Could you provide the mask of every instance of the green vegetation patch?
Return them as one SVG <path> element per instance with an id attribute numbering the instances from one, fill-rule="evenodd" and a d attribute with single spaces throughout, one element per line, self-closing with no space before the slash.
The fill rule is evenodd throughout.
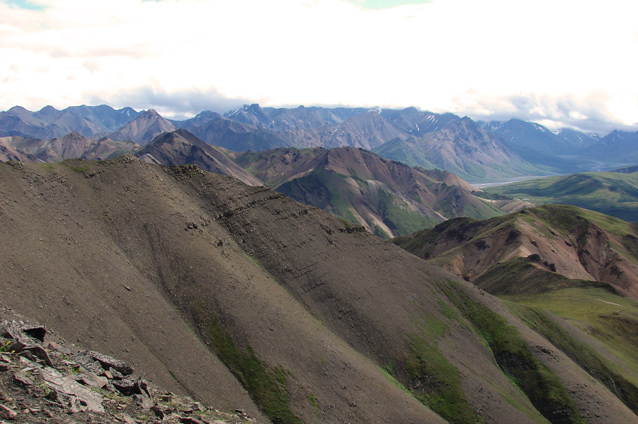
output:
<path id="1" fill-rule="evenodd" d="M 418 212 L 409 210 L 409 206 L 397 196 L 383 190 L 379 190 L 379 210 L 381 211 L 383 221 L 391 230 L 397 234 L 404 235 L 410 234 L 416 231 L 424 228 L 431 227 L 439 223 L 438 219 L 427 217 Z"/>
<path id="2" fill-rule="evenodd" d="M 633 412 L 638 413 L 638 388 L 619 373 L 615 371 L 607 364 L 605 360 L 590 347 L 578 341 L 540 309 L 509 303 L 510 309 L 525 321 L 528 326 L 541 334 L 557 347 L 564 352 L 591 375 L 605 385 L 623 401 Z"/>
<path id="3" fill-rule="evenodd" d="M 488 344 L 498 365 L 527 396 L 536 409 L 548 420 L 552 423 L 583 423 L 578 411 L 567 391 L 555 374 L 532 354 L 527 344 L 513 326 L 507 324 L 506 320 L 487 307 L 471 300 L 469 296 L 460 289 L 450 285 L 446 291 L 450 299 L 471 323 Z"/>
<path id="4" fill-rule="evenodd" d="M 50 172 L 51 171 L 55 170 L 56 166 L 56 164 L 52 163 L 39 163 L 38 165 L 43 169 Z"/>
<path id="5" fill-rule="evenodd" d="M 453 229 L 455 234 L 465 234 L 470 229 L 475 226 L 480 226 L 481 222 L 471 218 L 463 217 L 446 220 L 432 228 L 419 231 L 411 235 L 395 237 L 391 242 L 408 251 L 418 256 L 423 257 L 426 252 L 433 251 L 438 238 L 448 230 Z"/>
<path id="6" fill-rule="evenodd" d="M 307 398 L 309 402 L 315 409 L 319 409 L 319 404 L 317 400 L 315 395 L 311 393 L 312 394 L 309 394 Z"/>
<path id="7" fill-rule="evenodd" d="M 576 174 L 560 177 L 545 178 L 486 188 L 485 191 L 492 194 L 503 195 L 528 200 L 536 204 L 556 203 L 573 205 L 611 215 L 629 221 L 638 221 L 638 173 L 627 174 L 610 172 L 588 173 Z"/>
<path id="8" fill-rule="evenodd" d="M 412 381 L 411 385 L 413 396 L 451 423 L 456 424 L 474 424 L 476 420 L 473 410 L 466 398 L 462 387 L 459 372 L 438 349 L 435 339 L 420 337 L 414 337 L 409 341 L 410 353 L 406 359 L 406 367 Z"/>
<path id="9" fill-rule="evenodd" d="M 448 361 L 438 348 L 438 340 L 449 332 L 449 326 L 445 321 L 432 317 L 425 317 L 418 323 L 421 328 L 421 333 L 409 339 L 409 354 L 405 354 L 405 369 L 409 376 L 409 391 L 415 398 L 453 424 L 473 424 L 477 422 L 473 409 L 466 399 L 461 383 L 461 378 L 457 368 Z M 384 368 L 384 373 L 391 377 L 393 372 L 393 363 L 388 363 Z M 405 390 L 404 386 L 397 382 L 397 386 Z"/>
<path id="10" fill-rule="evenodd" d="M 89 170 L 89 165 L 79 166 L 70 165 L 69 168 L 75 172 L 82 173 L 83 173 Z"/>
<path id="11" fill-rule="evenodd" d="M 408 394 L 412 394 L 409 390 L 394 377 L 393 373 L 393 369 L 394 367 L 392 362 L 390 360 L 390 362 L 381 368 L 381 371 L 384 376 L 389 382 Z"/>
<path id="12" fill-rule="evenodd" d="M 352 203 L 348 196 L 348 192 L 341 189 L 344 185 L 343 178 L 332 172 L 326 171 L 320 171 L 307 176 L 295 179 L 282 185 L 277 188 L 278 191 L 302 203 L 315 206 L 337 216 L 353 222 L 361 224 L 351 211 Z"/>
<path id="13" fill-rule="evenodd" d="M 561 232 L 563 237 L 569 239 L 571 234 L 576 236 L 578 245 L 581 246 L 585 245 L 587 241 L 586 235 L 590 225 L 590 221 L 582 217 L 575 208 L 562 206 L 552 206 L 539 207 L 532 210 L 533 214 L 548 224 L 548 227 L 553 228 Z"/>
<path id="14" fill-rule="evenodd" d="M 432 227 L 440 222 L 438 219 L 425 216 L 418 212 L 410 211 L 408 205 L 398 197 L 386 191 L 379 190 L 379 209 L 382 214 L 383 222 L 393 231 L 397 234 L 404 235 L 413 233 L 424 228 Z"/>
<path id="15" fill-rule="evenodd" d="M 622 297 L 602 288 L 594 287 L 585 288 L 566 288 L 546 293 L 532 294 L 504 295 L 503 299 L 517 303 L 545 310 L 551 313 L 573 321 L 617 355 L 628 364 L 634 373 L 638 373 L 638 351 L 636 347 L 638 343 L 638 302 L 628 298 Z"/>
<path id="16" fill-rule="evenodd" d="M 300 424 L 304 422 L 292 412 L 289 405 L 289 394 L 285 386 L 285 382 L 287 373 L 278 368 L 271 372 L 267 365 L 258 358 L 250 346 L 244 349 L 237 346 L 230 335 L 222 326 L 217 317 L 213 314 L 208 325 L 208 332 L 213 342 L 213 346 L 217 355 L 231 372 L 235 375 L 249 393 L 266 416 L 275 424 Z"/>

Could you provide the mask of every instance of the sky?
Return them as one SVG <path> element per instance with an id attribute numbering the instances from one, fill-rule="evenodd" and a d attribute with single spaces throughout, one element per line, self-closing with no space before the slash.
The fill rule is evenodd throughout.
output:
<path id="1" fill-rule="evenodd" d="M 187 118 L 207 109 L 224 113 L 245 104 L 259 103 L 262 107 L 341 106 L 403 108 L 412 106 L 437 113 L 448 112 L 485 121 L 515 118 L 538 122 L 550 128 L 569 127 L 605 134 L 614 129 L 638 131 L 638 1 L 627 0 L 237 0 L 0 0 L 0 111 L 19 105 L 35 111 L 49 104 L 59 109 L 79 104 L 155 109 L 166 117 Z"/>

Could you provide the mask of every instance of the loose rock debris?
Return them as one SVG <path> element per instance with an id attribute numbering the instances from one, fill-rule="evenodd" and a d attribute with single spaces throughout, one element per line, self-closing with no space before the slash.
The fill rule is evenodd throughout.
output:
<path id="1" fill-rule="evenodd" d="M 90 351 L 74 351 L 61 343 L 47 340 L 45 327 L 28 325 L 23 322 L 14 320 L 0 322 L 0 423 L 18 422 L 23 423 L 124 423 L 128 424 L 163 423 L 221 424 L 226 423 L 257 423 L 242 411 L 230 414 L 203 405 L 189 398 L 162 391 L 147 381 L 134 375 L 134 369 L 129 364 L 98 352 Z"/>

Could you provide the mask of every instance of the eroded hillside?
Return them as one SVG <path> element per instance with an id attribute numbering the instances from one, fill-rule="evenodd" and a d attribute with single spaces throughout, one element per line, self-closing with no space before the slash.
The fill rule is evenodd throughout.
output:
<path id="1" fill-rule="evenodd" d="M 398 162 L 388 160 L 366 150 L 348 147 L 327 150 L 322 148 L 308 149 L 281 149 L 259 152 L 246 152 L 234 156 L 237 163 L 269 186 L 299 201 L 313 206 L 362 226 L 368 231 L 386 238 L 398 235 L 407 235 L 419 229 L 432 226 L 449 218 L 460 216 L 484 218 L 502 215 L 503 211 L 491 202 L 471 194 L 476 188 L 451 173 L 437 169 L 429 170 L 411 167 Z"/>
<path id="2" fill-rule="evenodd" d="M 69 161 L 58 164 L 0 163 L 1 302 L 39 321 L 82 346 L 113 355 L 139 367 L 139 373 L 172 392 L 185 393 L 224 409 L 241 408 L 259 420 L 277 422 L 443 423 L 580 422 L 634 422 L 638 419 L 618 398 L 548 340 L 523 324 L 499 301 L 389 243 L 348 226 L 320 210 L 299 203 L 265 187 L 249 187 L 229 177 L 207 173 L 194 166 L 160 167 L 127 156 L 103 162 Z"/>
<path id="3" fill-rule="evenodd" d="M 511 310 L 581 365 L 595 378 L 610 388 L 634 411 L 638 410 L 638 356 L 636 352 L 638 316 L 637 244 L 638 232 L 635 226 L 616 218 L 572 206 L 560 205 L 547 205 L 488 220 L 455 219 L 407 237 L 395 238 L 394 242 L 426 260 L 450 271 L 506 301 Z"/>
<path id="4" fill-rule="evenodd" d="M 462 218 L 451 220 L 438 226 L 394 241 L 417 255 L 439 265 L 465 279 L 477 283 L 490 292 L 501 293 L 487 284 L 489 274 L 497 264 L 502 268 L 504 264 L 526 262 L 533 268 L 562 275 L 568 279 L 606 282 L 625 295 L 638 299 L 638 230 L 632 225 L 619 219 L 572 206 L 548 205 L 529 209 L 502 217 L 481 221 Z M 507 289 L 522 291 L 535 289 L 522 284 L 524 272 L 522 272 L 518 284 Z"/>

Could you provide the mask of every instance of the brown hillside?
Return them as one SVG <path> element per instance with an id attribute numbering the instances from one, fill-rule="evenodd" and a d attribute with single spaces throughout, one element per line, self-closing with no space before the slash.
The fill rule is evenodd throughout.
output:
<path id="1" fill-rule="evenodd" d="M 560 274 L 569 279 L 607 282 L 612 284 L 619 292 L 638 300 L 638 230 L 633 226 L 619 219 L 571 206 L 546 205 L 538 208 L 527 209 L 507 216 L 483 221 L 476 221 L 465 219 L 451 220 L 434 228 L 415 234 L 408 238 L 398 239 L 397 242 L 424 259 L 428 259 L 468 281 L 475 281 L 498 264 L 507 262 L 515 258 L 528 258 L 535 267 Z"/>
<path id="2" fill-rule="evenodd" d="M 9 161 L 36 161 L 37 159 L 33 156 L 16 149 L 11 145 L 11 140 L 18 137 L 0 137 L 0 162 Z"/>
<path id="3" fill-rule="evenodd" d="M 337 423 L 441 423 L 445 421 L 381 371 L 383 367 L 427 403 L 424 392 L 460 406 L 445 410 L 436 401 L 429 404 L 443 414 L 455 414 L 460 408 L 468 412 L 453 422 L 543 423 L 542 413 L 560 423 L 573 413 L 556 403 L 533 405 L 500 369 L 480 334 L 466 319 L 452 292 L 489 306 L 515 325 L 530 352 L 558 375 L 560 383 L 571 396 L 581 414 L 594 423 L 630 422 L 638 420 L 621 402 L 547 341 L 512 317 L 498 300 L 452 281 L 454 277 L 371 235 L 354 231 L 318 209 L 307 207 L 264 187 L 249 187 L 229 177 L 203 172 L 195 167 L 158 167 L 127 156 L 104 162 L 70 161 L 59 164 L 0 163 L 0 270 L 1 302 L 57 331 L 68 340 L 139 365 L 141 374 L 162 386 L 224 408 L 240 408 L 265 421 L 256 404 L 276 422 Z M 610 405 L 604 414 L 597 414 L 599 405 Z M 441 387 L 454 388 L 451 397 Z"/>
<path id="4" fill-rule="evenodd" d="M 299 150 L 290 148 L 259 152 L 248 152 L 234 156 L 236 162 L 268 185 L 297 200 L 362 225 L 370 232 L 386 237 L 408 234 L 417 229 L 432 226 L 449 218 L 460 216 L 484 218 L 500 215 L 501 211 L 490 203 L 471 194 L 476 188 L 456 176 L 445 171 L 410 167 L 401 163 L 385 159 L 368 151 L 351 147 L 344 147 L 327 150 L 320 148 Z"/>

